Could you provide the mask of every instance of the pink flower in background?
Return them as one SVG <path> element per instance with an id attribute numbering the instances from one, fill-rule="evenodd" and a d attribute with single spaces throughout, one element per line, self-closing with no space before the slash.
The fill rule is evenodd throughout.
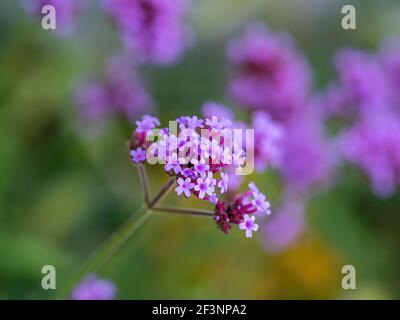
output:
<path id="1" fill-rule="evenodd" d="M 326 89 L 319 93 L 313 98 L 311 103 L 322 112 L 322 116 L 327 119 L 333 116 L 345 116 L 350 114 L 349 109 L 349 100 L 347 96 L 342 89 L 337 83 L 330 83 Z"/>
<path id="2" fill-rule="evenodd" d="M 140 115 L 153 109 L 154 105 L 152 100 L 149 94 L 144 87 L 142 80 L 139 75 L 134 69 L 129 58 L 125 55 L 113 56 L 108 62 L 107 67 L 107 79 L 106 79 L 109 95 L 111 105 L 117 113 L 122 115 L 130 120 L 137 118 Z"/>
<path id="3" fill-rule="evenodd" d="M 285 128 L 280 124 L 272 120 L 270 116 L 265 112 L 255 112 L 252 117 L 253 120 L 250 128 L 254 128 L 254 140 L 255 142 L 254 147 L 255 167 L 257 171 L 265 171 L 269 165 L 275 166 L 281 161 L 282 153 L 282 144 L 285 132 Z"/>
<path id="4" fill-rule="evenodd" d="M 394 102 L 396 107 L 400 111 L 400 38 L 389 38 L 383 42 L 380 49 L 379 56 L 381 62 L 385 73 L 388 77 L 391 87 L 393 95 L 395 100 Z"/>
<path id="5" fill-rule="evenodd" d="M 75 21 L 76 16 L 81 8 L 83 1 L 71 0 L 24 0 L 23 4 L 30 13 L 35 17 L 41 20 L 44 15 L 42 11 L 43 6 L 48 5 L 53 5 L 56 11 L 56 30 L 57 34 L 62 36 L 70 34 L 74 27 Z"/>
<path id="6" fill-rule="evenodd" d="M 143 86 L 139 77 L 132 68 L 132 66 L 123 55 L 118 55 L 111 58 L 108 62 L 105 78 L 102 82 L 96 81 L 89 82 L 78 88 L 76 95 L 76 101 L 82 118 L 86 120 L 100 120 L 105 119 L 114 114 L 120 115 L 129 120 L 133 120 L 138 116 L 153 109 L 154 106 L 151 98 Z"/>
<path id="7" fill-rule="evenodd" d="M 74 300 L 110 300 L 114 298 L 117 291 L 115 285 L 110 281 L 98 278 L 95 274 L 89 274 L 84 278 L 76 288 L 72 292 L 70 297 Z"/>
<path id="8" fill-rule="evenodd" d="M 360 50 L 350 49 L 342 49 L 336 54 L 335 61 L 335 66 L 339 79 L 334 92 L 331 92 L 330 99 L 335 98 L 330 102 L 336 102 L 336 105 L 329 105 L 332 112 L 362 115 L 371 112 L 385 109 L 390 107 L 392 103 L 392 94 L 388 80 L 384 70 L 378 58 L 374 54 Z M 335 93 L 336 95 L 340 94 L 341 98 L 332 96 Z"/>
<path id="9" fill-rule="evenodd" d="M 189 28 L 183 23 L 183 19 L 188 7 L 188 1 L 184 0 L 103 0 L 105 10 L 114 18 L 119 28 L 124 43 L 134 54 L 135 61 L 139 63 L 151 63 L 165 65 L 170 65 L 175 63 L 182 55 L 184 51 L 190 47 L 193 40 L 193 36 Z"/>
<path id="10" fill-rule="evenodd" d="M 336 159 L 333 152 L 333 144 L 328 142 L 324 136 L 319 120 L 309 115 L 306 117 L 297 119 L 288 124 L 285 137 L 282 144 L 282 158 L 279 164 L 278 169 L 282 176 L 287 188 L 299 193 L 308 193 L 313 187 L 325 185 L 329 182 Z"/>
<path id="11" fill-rule="evenodd" d="M 311 84 L 311 75 L 308 64 L 304 58 L 297 51 L 293 41 L 289 35 L 271 32 L 261 24 L 251 24 L 246 30 L 243 36 L 231 42 L 227 52 L 229 61 L 234 67 L 233 74 L 229 86 L 229 93 L 234 100 L 242 106 L 251 109 L 268 111 L 274 118 L 285 121 L 290 118 L 301 109 L 309 93 Z"/>
<path id="12" fill-rule="evenodd" d="M 221 178 L 218 182 L 218 186 L 221 190 L 221 194 L 222 194 L 228 190 L 229 182 L 229 175 L 225 173 L 221 173 Z"/>
<path id="13" fill-rule="evenodd" d="M 109 98 L 107 90 L 104 85 L 98 82 L 93 81 L 85 84 L 83 87 L 79 88 L 76 94 L 76 102 L 79 107 L 80 115 L 83 119 L 87 119 L 95 121 L 99 121 L 103 120 L 105 116 L 110 110 L 110 105 Z"/>
<path id="14" fill-rule="evenodd" d="M 262 228 L 262 239 L 264 247 L 269 251 L 275 252 L 279 252 L 285 249 L 296 241 L 301 233 L 303 232 L 305 225 L 303 210 L 302 206 L 299 202 L 288 201 L 280 208 L 276 209 L 276 211 Z"/>
<path id="15" fill-rule="evenodd" d="M 350 128 L 341 133 L 340 140 L 344 158 L 360 167 L 367 175 L 370 178 L 373 190 L 377 195 L 382 197 L 389 196 L 395 191 L 396 187 L 400 182 L 400 118 L 397 114 L 389 113 L 383 113 L 368 117 L 356 123 Z"/>

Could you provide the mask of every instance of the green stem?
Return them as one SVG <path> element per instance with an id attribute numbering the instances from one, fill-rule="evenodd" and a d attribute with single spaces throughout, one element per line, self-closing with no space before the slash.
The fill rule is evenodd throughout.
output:
<path id="1" fill-rule="evenodd" d="M 125 223 L 104 242 L 103 245 L 92 254 L 81 269 L 72 279 L 70 285 L 65 287 L 65 292 L 63 292 L 62 297 L 66 296 L 72 289 L 72 286 L 76 284 L 85 274 L 92 272 L 98 272 L 103 267 L 105 263 L 109 261 L 130 238 L 135 231 L 145 222 L 150 215 L 152 209 L 170 190 L 174 184 L 174 180 L 170 179 L 161 189 L 151 202 L 147 205 L 143 205 L 136 213 L 132 215 L 126 223 Z"/>
<path id="2" fill-rule="evenodd" d="M 206 217 L 211 217 L 215 216 L 214 212 L 204 210 L 194 209 L 179 208 L 161 207 L 154 207 L 152 211 L 156 211 L 166 213 L 172 213 L 177 214 L 190 215 Z"/>

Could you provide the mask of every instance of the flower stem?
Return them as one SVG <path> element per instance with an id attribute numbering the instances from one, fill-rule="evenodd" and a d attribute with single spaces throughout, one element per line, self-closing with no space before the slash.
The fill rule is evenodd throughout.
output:
<path id="1" fill-rule="evenodd" d="M 174 179 L 170 179 L 149 203 L 148 205 L 144 205 L 134 214 L 115 232 L 105 241 L 101 247 L 94 252 L 84 264 L 84 266 L 74 276 L 69 285 L 65 287 L 65 292 L 63 292 L 62 297 L 67 295 L 71 290 L 73 285 L 81 279 L 86 274 L 90 272 L 98 272 L 121 248 L 130 238 L 135 231 L 145 222 L 150 215 L 153 208 L 170 190 L 174 183 Z"/>
<path id="2" fill-rule="evenodd" d="M 144 222 L 150 215 L 150 211 L 147 206 L 143 206 L 134 214 L 98 248 L 87 260 L 82 267 L 73 277 L 70 281 L 69 285 L 67 285 L 62 295 L 62 297 L 66 296 L 72 289 L 73 285 L 77 283 L 86 273 L 97 272 L 101 269 L 108 260 L 112 258 L 115 254 L 132 235 Z"/>
<path id="3" fill-rule="evenodd" d="M 175 183 L 175 179 L 171 178 L 162 188 L 156 196 L 150 202 L 148 206 L 150 207 L 148 208 L 154 209 L 154 207 L 170 190 L 174 184 Z"/>
<path id="4" fill-rule="evenodd" d="M 136 167 L 138 168 L 139 177 L 142 188 L 143 188 L 144 198 L 146 205 L 149 206 L 150 202 L 150 196 L 149 185 L 148 181 L 147 172 L 145 168 L 142 164 L 140 164 Z"/>
<path id="5" fill-rule="evenodd" d="M 173 213 L 187 215 L 194 215 L 208 217 L 213 217 L 215 214 L 213 212 L 209 211 L 194 209 L 177 208 L 161 207 L 155 207 L 151 210 L 156 211 L 168 213 Z"/>

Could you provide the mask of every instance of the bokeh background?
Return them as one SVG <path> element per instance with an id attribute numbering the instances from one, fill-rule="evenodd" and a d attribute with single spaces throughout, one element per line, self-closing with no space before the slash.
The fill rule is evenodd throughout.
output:
<path id="1" fill-rule="evenodd" d="M 44 31 L 37 20 L 31 18 L 18 0 L 0 1 L 0 299 L 52 299 L 58 293 L 41 289 L 42 265 L 53 264 L 57 271 L 57 290 L 61 289 L 73 273 L 93 251 L 141 205 L 142 201 L 137 173 L 130 163 L 126 145 L 134 124 L 114 117 L 98 132 L 87 134 L 87 126 L 78 119 L 74 93 L 82 75 L 99 73 L 108 57 L 120 48 L 121 44 L 115 29 L 100 8 L 98 1 L 90 1 L 90 10 L 84 10 L 72 35 L 61 38 L 51 31 Z M 119 299 L 226 299 L 292 299 L 296 298 L 317 299 L 400 298 L 400 196 L 399 192 L 387 199 L 379 199 L 373 193 L 365 176 L 355 168 L 344 167 L 338 183 L 328 191 L 315 195 L 306 207 L 307 226 L 298 239 L 283 251 L 272 253 L 264 248 L 258 238 L 246 239 L 236 230 L 227 235 L 216 231 L 215 224 L 205 219 L 158 214 L 151 217 L 114 258 L 105 267 L 99 275 L 117 283 Z M 337 48 L 348 46 L 373 49 L 389 34 L 400 35 L 400 1 L 278 0 L 202 0 L 194 2 L 188 20 L 196 35 L 196 45 L 185 54 L 181 62 L 170 68 L 151 66 L 140 67 L 140 72 L 158 108 L 157 114 L 164 123 L 183 114 L 199 114 L 202 103 L 207 100 L 224 101 L 229 71 L 225 56 L 226 44 L 251 20 L 263 21 L 273 30 L 289 31 L 310 61 L 313 69 L 316 89 L 324 87 L 333 76 L 332 57 Z M 281 187 L 275 175 L 269 172 L 255 176 L 254 180 L 269 196 L 273 207 Z M 345 31 L 340 27 L 342 4 L 352 3 L 357 8 L 357 30 Z M 357 272 L 357 290 L 342 290 L 341 285 L 341 267 L 347 264 L 355 265 Z M 166 179 L 159 168 L 152 168 L 149 173 L 153 192 Z M 181 200 L 173 195 L 165 201 L 177 205 L 200 207 L 201 203 L 194 200 Z"/>

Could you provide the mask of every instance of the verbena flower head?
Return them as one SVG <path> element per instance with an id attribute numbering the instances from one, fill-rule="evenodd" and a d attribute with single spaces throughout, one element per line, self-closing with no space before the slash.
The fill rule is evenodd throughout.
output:
<path id="1" fill-rule="evenodd" d="M 117 291 L 115 285 L 110 281 L 98 278 L 95 274 L 89 274 L 83 279 L 71 293 L 71 298 L 74 300 L 110 300 L 114 298 Z"/>
<path id="2" fill-rule="evenodd" d="M 400 117 L 392 113 L 381 113 L 361 120 L 348 129 L 343 132 L 340 137 L 341 145 L 344 157 L 349 161 L 360 167 L 367 175 L 371 181 L 372 187 L 376 195 L 384 197 L 389 196 L 395 191 L 396 187 L 400 182 Z"/>
<path id="3" fill-rule="evenodd" d="M 136 127 L 129 142 L 130 153 L 133 164 L 148 162 L 154 164 L 158 163 L 164 166 L 164 172 L 176 181 L 175 191 L 177 195 L 188 198 L 193 196 L 213 204 L 215 208 L 214 219 L 219 229 L 225 233 L 229 232 L 233 223 L 246 231 L 246 236 L 250 237 L 253 231 L 257 231 L 258 227 L 254 220 L 257 214 L 270 214 L 270 204 L 266 198 L 253 183 L 249 183 L 249 191 L 236 196 L 234 192 L 238 186 L 235 180 L 237 172 L 246 162 L 246 146 L 236 142 L 232 131 L 232 121 L 214 116 L 202 119 L 195 116 L 183 116 L 176 119 L 176 126 L 168 128 L 159 127 L 160 123 L 157 118 L 146 115 L 136 122 Z M 232 184 L 235 190 L 230 190 Z"/>
<path id="4" fill-rule="evenodd" d="M 44 5 L 53 5 L 56 11 L 56 31 L 58 35 L 63 36 L 70 34 L 73 29 L 75 22 L 76 16 L 80 10 L 82 5 L 82 1 L 72 0 L 24 0 L 23 4 L 26 8 L 30 14 L 31 14 L 35 17 L 42 19 L 43 15 L 41 11 Z"/>
<path id="5" fill-rule="evenodd" d="M 188 7 L 188 1 L 184 0 L 103 0 L 105 10 L 114 18 L 120 30 L 123 41 L 127 47 L 133 51 L 136 62 L 143 63 L 152 63 L 164 65 L 169 65 L 174 63 L 180 58 L 182 54 L 191 44 L 193 37 L 190 30 L 183 22 L 184 15 Z"/>
<path id="6" fill-rule="evenodd" d="M 231 230 L 232 224 L 238 225 L 240 230 L 245 230 L 246 234 L 246 237 L 251 237 L 253 231 L 258 231 L 258 226 L 255 222 L 256 214 L 261 214 L 270 215 L 270 204 L 266 199 L 265 194 L 264 196 L 252 182 L 249 185 L 249 190 L 237 196 L 231 202 L 219 201 L 218 202 L 215 207 L 215 215 L 214 219 L 218 228 L 226 234 Z"/>
<path id="7" fill-rule="evenodd" d="M 282 156 L 278 166 L 278 170 L 283 178 L 286 188 L 298 193 L 307 193 L 317 186 L 325 186 L 330 180 L 336 160 L 332 150 L 333 145 L 325 138 L 321 126 L 320 120 L 309 115 L 291 122 L 286 128 L 285 135 L 282 145 Z"/>
<path id="8" fill-rule="evenodd" d="M 304 58 L 298 53 L 292 40 L 287 34 L 273 33 L 258 22 L 249 26 L 243 36 L 231 42 L 228 48 L 228 59 L 234 68 L 232 78 L 229 85 L 229 92 L 239 105 L 247 108 L 268 111 L 275 119 L 284 120 L 292 117 L 302 106 L 310 90 L 311 78 L 309 67 Z"/>
<path id="9" fill-rule="evenodd" d="M 143 116 L 141 120 L 136 122 L 136 126 L 129 144 L 131 150 L 130 153 L 133 163 L 142 163 L 148 160 L 149 155 L 157 162 L 162 164 L 166 174 L 176 179 L 177 183 L 176 191 L 178 195 L 183 195 L 187 197 L 193 196 L 214 203 L 218 202 L 218 194 L 226 193 L 229 189 L 229 178 L 228 173 L 243 165 L 245 161 L 246 152 L 240 145 L 235 142 L 229 126 L 232 122 L 222 121 L 215 117 L 202 119 L 195 116 L 189 117 L 181 117 L 177 119 L 178 128 L 175 134 L 170 133 L 170 128 L 159 128 L 160 123 L 157 118 L 150 116 Z M 158 141 L 150 141 L 149 137 L 154 138 Z"/>
<path id="10" fill-rule="evenodd" d="M 139 115 L 152 110 L 154 105 L 151 98 L 145 89 L 140 78 L 131 67 L 133 66 L 127 60 L 125 56 L 119 55 L 115 55 L 108 61 L 106 73 L 105 77 L 103 81 L 91 81 L 79 88 L 77 92 L 76 99 L 81 115 L 84 119 L 93 120 L 99 120 L 104 119 L 113 114 L 120 115 L 129 120 L 135 119 Z"/>

